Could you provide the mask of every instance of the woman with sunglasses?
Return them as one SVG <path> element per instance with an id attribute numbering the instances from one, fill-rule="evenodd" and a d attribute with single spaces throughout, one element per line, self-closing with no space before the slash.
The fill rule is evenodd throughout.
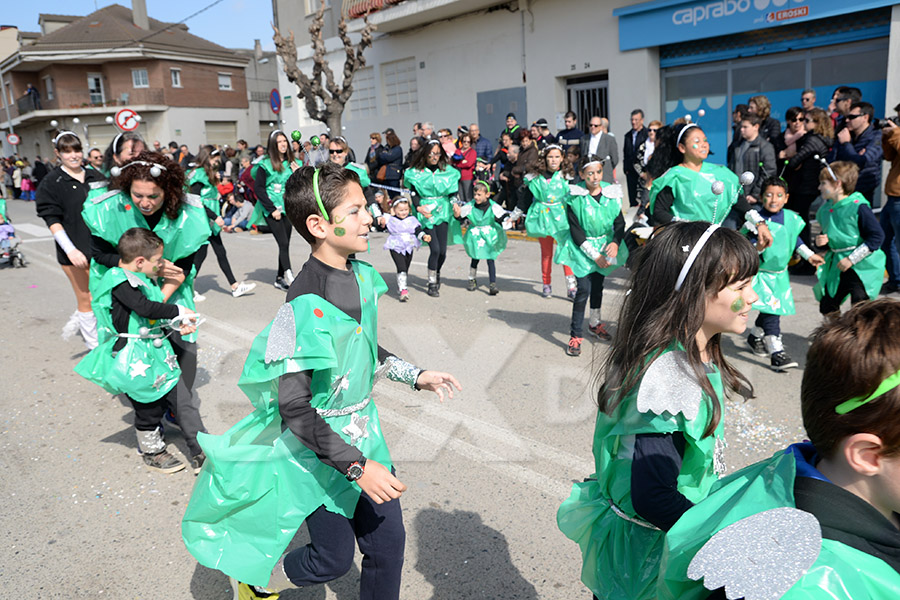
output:
<path id="1" fill-rule="evenodd" d="M 810 207 L 819 195 L 819 174 L 823 166 L 818 157 L 825 157 L 833 141 L 834 132 L 830 116 L 823 109 L 815 107 L 806 112 L 804 118 L 805 133 L 797 142 L 797 153 L 785 164 L 783 177 L 790 182 L 790 207 L 809 223 L 810 217 Z M 812 246 L 808 223 L 799 235 L 806 245 Z M 812 274 L 804 260 L 796 267 L 803 273 Z"/>
<path id="2" fill-rule="evenodd" d="M 440 142 L 432 139 L 414 156 L 412 166 L 404 172 L 404 184 L 412 193 L 413 204 L 418 212 L 418 217 L 426 234 L 432 236 L 429 244 L 430 252 L 428 260 L 428 283 L 427 292 L 429 296 L 438 297 L 440 286 L 440 270 L 446 258 L 451 226 L 454 222 L 454 243 L 461 243 L 461 231 L 458 223 L 453 217 L 451 203 L 457 199 L 460 172 L 449 164 L 449 160 Z"/>

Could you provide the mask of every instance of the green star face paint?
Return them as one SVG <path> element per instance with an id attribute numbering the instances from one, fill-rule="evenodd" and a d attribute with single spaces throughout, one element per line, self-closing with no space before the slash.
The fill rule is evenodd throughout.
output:
<path id="1" fill-rule="evenodd" d="M 342 227 L 335 227 L 333 231 L 335 235 L 339 237 L 343 237 L 346 233 L 346 230 Z"/>
<path id="2" fill-rule="evenodd" d="M 739 313 L 746 305 L 745 301 L 744 301 L 743 297 L 739 297 L 733 301 L 730 307 L 734 313 Z"/>

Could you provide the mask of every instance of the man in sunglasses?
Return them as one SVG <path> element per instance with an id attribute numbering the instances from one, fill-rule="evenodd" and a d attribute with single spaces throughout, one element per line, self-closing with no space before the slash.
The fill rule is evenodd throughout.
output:
<path id="1" fill-rule="evenodd" d="M 880 190 L 883 153 L 880 133 L 871 125 L 875 110 L 869 102 L 854 102 L 845 116 L 846 127 L 837 132 L 834 146 L 829 156 L 829 162 L 837 160 L 855 162 L 860 170 L 856 188 L 871 204 L 873 208 L 880 206 L 880 193 L 876 196 L 876 191 Z"/>

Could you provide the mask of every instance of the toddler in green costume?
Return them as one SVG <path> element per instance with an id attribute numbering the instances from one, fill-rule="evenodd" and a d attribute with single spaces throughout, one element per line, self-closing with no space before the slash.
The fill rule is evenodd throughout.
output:
<path id="1" fill-rule="evenodd" d="M 856 305 L 844 315 L 836 315 L 816 332 L 808 354 L 801 392 L 803 422 L 810 441 L 793 445 L 716 483 L 706 499 L 688 511 L 667 534 L 658 591 L 660 600 L 685 600 L 728 597 L 752 600 L 893 600 L 900 597 L 900 379 L 900 303 L 886 298 Z"/>
<path id="2" fill-rule="evenodd" d="M 654 598 L 665 533 L 691 505 L 702 500 L 723 469 L 723 392 L 751 385 L 725 361 L 720 342 L 722 332 L 743 333 L 752 304 L 757 298 L 751 283 L 758 267 L 757 252 L 739 233 L 702 222 L 683 222 L 665 226 L 636 254 L 631 289 L 620 312 L 617 335 L 605 364 L 593 444 L 596 474 L 573 486 L 572 494 L 559 509 L 557 519 L 561 531 L 580 546 L 583 558 L 582 581 L 597 597 L 607 600 L 638 600 Z"/>
<path id="3" fill-rule="evenodd" d="M 367 251 L 371 219 L 356 172 L 328 162 L 319 168 L 303 167 L 288 180 L 285 195 L 286 214 L 300 235 L 313 246 L 311 256 L 298 274 L 273 322 L 255 339 L 238 384 L 257 409 L 222 436 L 201 435 L 200 440 L 208 458 L 182 522 L 183 541 L 200 563 L 233 576 L 240 599 L 269 598 L 282 589 L 320 584 L 340 576 L 350 568 L 357 543 L 364 554 L 359 598 L 370 600 L 398 599 L 405 537 L 398 498 L 407 488 L 397 479 L 372 397 L 372 385 L 380 376 L 440 395 L 460 386 L 451 374 L 419 369 L 382 349 L 377 342 L 377 305 L 387 286 L 376 269 L 349 256 Z M 312 543 L 282 556 L 304 519 Z"/>
<path id="4" fill-rule="evenodd" d="M 467 289 L 474 292 L 477 288 L 476 275 L 479 262 L 483 259 L 487 261 L 489 276 L 489 294 L 493 296 L 499 293 L 496 283 L 496 260 L 507 246 L 507 235 L 501 223 L 506 219 L 507 211 L 490 199 L 490 187 L 485 181 L 476 181 L 473 187 L 474 200 L 461 206 L 454 203 L 453 208 L 454 217 L 461 222 L 468 219 L 469 225 L 463 237 L 463 244 L 467 254 L 471 259 Z"/>

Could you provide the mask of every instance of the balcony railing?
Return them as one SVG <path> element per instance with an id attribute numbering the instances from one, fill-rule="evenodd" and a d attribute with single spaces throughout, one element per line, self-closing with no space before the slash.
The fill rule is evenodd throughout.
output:
<path id="1" fill-rule="evenodd" d="M 398 4 L 405 0 L 344 0 L 342 8 L 343 14 L 351 19 L 360 18 L 364 16 L 383 9 L 390 6 Z"/>
<path id="2" fill-rule="evenodd" d="M 126 106 L 133 105 L 165 105 L 164 89 L 133 89 L 113 97 L 106 97 L 101 101 L 97 101 L 96 95 L 93 95 L 86 90 L 77 90 L 73 91 L 57 90 L 53 99 L 41 98 L 38 105 L 29 95 L 22 96 L 16 100 L 15 107 L 11 107 L 11 116 L 25 115 L 36 110 L 71 110 L 85 108 Z"/>

